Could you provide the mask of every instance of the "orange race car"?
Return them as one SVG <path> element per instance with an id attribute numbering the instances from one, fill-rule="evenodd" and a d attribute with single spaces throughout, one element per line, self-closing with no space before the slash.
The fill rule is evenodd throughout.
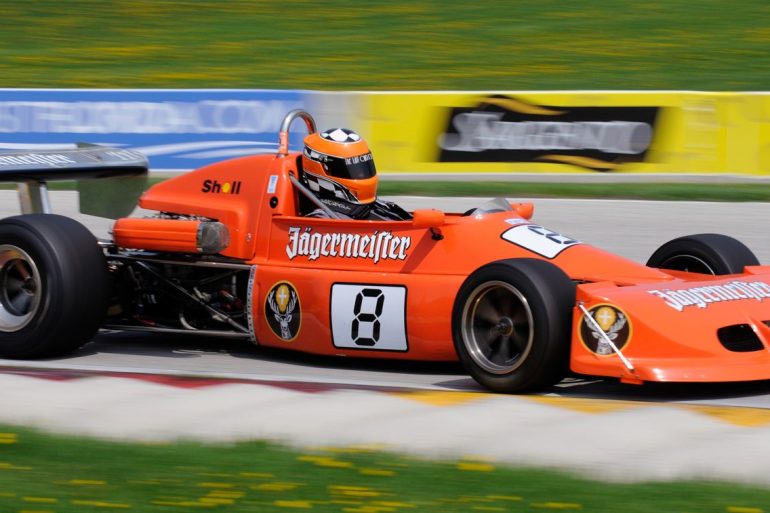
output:
<path id="1" fill-rule="evenodd" d="M 417 209 L 402 220 L 353 220 L 334 215 L 306 217 L 307 206 L 328 211 L 300 179 L 301 153 L 288 152 L 288 128 L 298 116 L 315 134 L 315 121 L 304 111 L 291 111 L 281 125 L 279 154 L 251 156 L 214 164 L 155 185 L 142 194 L 138 205 L 158 213 L 146 218 L 121 217 L 115 222 L 112 240 L 97 240 L 86 228 L 70 218 L 50 214 L 44 182 L 57 178 L 79 178 L 85 211 L 115 216 L 133 189 L 140 190 L 148 168 L 144 157 L 131 151 L 89 146 L 75 150 L 6 153 L 0 156 L 0 180 L 19 182 L 23 214 L 0 221 L 0 357 L 37 359 L 72 350 L 89 341 L 99 328 L 251 339 L 255 344 L 327 355 L 436 361 L 459 360 L 477 381 L 493 391 L 512 392 L 543 388 L 559 381 L 569 369 L 580 374 L 615 377 L 627 383 L 761 380 L 770 378 L 770 266 L 760 266 L 751 251 L 731 237 L 711 233 L 678 238 L 659 247 L 644 266 L 532 223 L 533 205 L 494 200 L 462 214 Z M 120 185 L 115 187 L 83 179 L 106 176 Z"/>

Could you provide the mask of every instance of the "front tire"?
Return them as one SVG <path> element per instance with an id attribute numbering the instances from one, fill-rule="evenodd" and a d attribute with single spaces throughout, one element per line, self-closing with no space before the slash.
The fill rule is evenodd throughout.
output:
<path id="1" fill-rule="evenodd" d="M 80 347 L 92 338 L 101 324 L 105 315 L 109 290 L 107 269 L 104 255 L 95 238 L 88 229 L 70 218 L 49 214 L 31 214 L 7 218 L 0 221 L 0 357 L 19 359 L 48 357 L 62 354 Z"/>
<path id="2" fill-rule="evenodd" d="M 534 259 L 510 259 L 496 262 L 483 266 L 468 277 L 460 289 L 453 308 L 453 339 L 458 358 L 472 377 L 486 388 L 498 392 L 511 393 L 544 388 L 560 381 L 568 370 L 572 312 L 575 301 L 575 285 L 561 269 L 546 261 Z"/>
<path id="3" fill-rule="evenodd" d="M 745 266 L 759 265 L 758 259 L 749 248 L 739 241 L 731 237 L 719 234 L 695 234 L 674 239 L 664 244 L 652 254 L 646 265 L 650 267 L 672 270 L 714 275 L 738 274 L 743 272 Z"/>

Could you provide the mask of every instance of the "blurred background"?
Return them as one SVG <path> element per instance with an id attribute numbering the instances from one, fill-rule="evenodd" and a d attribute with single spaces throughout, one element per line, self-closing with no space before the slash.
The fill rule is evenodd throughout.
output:
<path id="1" fill-rule="evenodd" d="M 38 0 L 24 3 L 3 2 L 1 24 L 0 85 L 4 87 L 194 88 L 257 88 L 344 90 L 415 90 L 684 89 L 722 91 L 765 90 L 770 79 L 770 4 L 762 0 L 740 0 L 727 4 L 719 0 L 667 0 L 634 2 L 519 0 L 514 2 L 466 1 L 374 1 L 353 3 L 341 0 L 272 2 L 268 1 L 52 1 Z"/>
<path id="2" fill-rule="evenodd" d="M 385 181 L 383 194 L 426 193 L 445 195 L 517 192 L 522 195 L 572 195 L 733 200 L 768 200 L 770 189 L 752 179 L 766 177 L 770 168 L 770 96 L 761 93 L 770 81 L 770 4 L 761 0 L 743 0 L 735 2 L 669 0 L 631 3 L 534 1 L 498 2 L 420 1 L 328 2 L 196 1 L 71 1 L 65 3 L 41 0 L 21 4 L 5 3 L 0 21 L 0 88 L 64 88 L 70 91 L 0 92 L 0 149 L 13 149 L 23 144 L 60 145 L 80 141 L 127 146 L 148 154 L 153 171 L 184 171 L 228 157 L 275 150 L 276 132 L 283 113 L 299 106 L 312 112 L 321 128 L 347 125 L 367 137 Z M 623 151 L 609 151 L 599 143 L 574 142 L 550 148 L 542 140 L 514 141 L 504 132 L 516 126 L 537 137 L 558 131 L 574 139 L 592 138 L 590 123 L 604 123 L 608 136 L 631 139 Z M 464 116 L 482 111 L 492 114 L 490 151 L 452 152 Z M 430 183 L 394 184 L 416 173 L 431 173 Z M 611 187 L 563 186 L 563 182 L 610 181 Z M 692 185 L 709 179 L 729 184 L 719 190 Z M 299 149 L 303 128 L 294 124 L 293 149 Z M 492 180 L 522 183 L 481 185 L 470 183 Z M 682 183 L 649 187 L 650 181 Z M 180 90 L 209 90 L 206 94 Z"/>
<path id="3" fill-rule="evenodd" d="M 533 0 L 493 1 L 275 1 L 3 0 L 0 6 L 0 143 L 1 149 L 69 144 L 79 140 L 125 145 L 145 151 L 159 167 L 175 172 L 191 168 L 186 158 L 207 162 L 250 152 L 275 151 L 276 130 L 285 111 L 300 106 L 310 109 L 323 126 L 357 120 L 355 128 L 370 140 L 379 168 L 404 180 L 382 180 L 384 194 L 612 196 L 660 199 L 770 200 L 770 188 L 764 180 L 770 168 L 770 35 L 770 3 L 765 0 L 667 0 L 630 2 Z M 378 447 L 289 449 L 260 442 L 222 443 L 216 432 L 204 433 L 222 445 L 149 440 L 139 444 L 66 438 L 15 427 L 0 427 L 0 511 L 74 512 L 125 509 L 137 511 L 281 511 L 301 509 L 371 513 L 399 511 L 529 511 L 556 510 L 763 513 L 770 501 L 767 485 L 752 488 L 711 482 L 617 485 L 547 471 L 515 470 L 488 460 L 435 461 L 379 452 Z M 646 123 L 652 131 L 634 159 L 606 151 L 515 155 L 515 163 L 502 154 L 479 160 L 442 154 L 436 143 L 457 127 L 452 117 L 480 110 L 499 114 L 505 122 L 545 121 L 568 110 L 584 113 L 565 122 Z M 63 373 L 53 378 L 59 388 L 76 381 L 85 400 L 72 425 L 105 409 L 104 425 L 125 424 L 124 432 L 131 433 L 131 405 L 151 405 L 151 397 L 166 396 L 164 407 L 141 417 L 141 421 L 173 418 L 179 404 L 197 405 L 200 397 L 149 387 L 115 408 L 122 413 L 110 417 L 111 391 L 86 383 L 95 377 Z M 253 132 L 223 128 L 206 134 L 162 114 L 201 116 L 217 101 L 246 110 L 252 100 L 266 117 Z M 627 444 L 646 456 L 626 430 L 641 424 L 629 421 L 607 431 L 600 420 L 581 416 L 575 423 L 589 428 L 584 445 L 616 436 L 620 447 L 615 463 L 633 468 Z M 545 426 L 569 426 L 581 414 L 630 409 L 636 405 L 590 402 L 547 404 Z M 425 408 L 462 405 L 471 430 L 479 394 L 423 395 L 406 391 L 399 400 Z M 607 204 L 599 219 L 646 227 L 655 214 Z M 120 101 L 167 106 L 134 126 Z M 660 447 L 666 461 L 665 419 L 656 419 L 650 445 Z M 32 385 L 20 379 L 1 393 L 33 396 Z M 302 391 L 269 389 L 275 403 L 297 399 Z M 302 411 L 324 399 L 320 388 L 302 396 Z M 739 225 L 746 216 L 728 209 L 713 215 Z M 682 408 L 673 414 L 700 429 L 701 418 Z M 770 419 L 753 411 L 752 423 L 730 430 L 767 425 Z M 701 455 L 721 436 L 698 431 L 703 441 Z M 573 215 L 572 234 L 596 220 Z M 539 399 L 506 398 L 512 411 Z M 203 414 L 190 407 L 185 418 L 193 426 Z M 245 90 L 198 94 L 185 89 Z M 178 386 L 186 391 L 204 387 L 195 381 Z M 697 218 L 710 227 L 712 209 Z M 764 228 L 753 226 L 758 240 L 766 241 Z M 213 347 L 206 354 L 243 351 Z M 101 399 L 88 403 L 96 389 L 104 390 Z M 733 413 L 713 409 L 710 414 L 729 418 Z M 112 109 L 108 120 L 97 117 L 101 109 Z M 167 140 L 157 127 L 171 127 Z M 430 440 L 435 434 L 427 431 L 415 434 Z M 754 443 L 742 430 L 735 437 Z M 339 412 L 352 410 L 339 399 Z M 248 411 L 257 419 L 261 404 Z M 332 375 L 343 371 L 327 364 Z M 210 398 L 213 411 L 222 403 Z"/>

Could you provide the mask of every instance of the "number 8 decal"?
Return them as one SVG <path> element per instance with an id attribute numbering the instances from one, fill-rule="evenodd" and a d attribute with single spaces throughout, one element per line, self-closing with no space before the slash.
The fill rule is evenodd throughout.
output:
<path id="1" fill-rule="evenodd" d="M 351 337 L 356 344 L 362 346 L 373 346 L 379 341 L 381 324 L 379 318 L 383 311 L 385 297 L 383 291 L 379 289 L 370 288 L 366 288 L 357 293 L 353 311 L 354 317 L 351 329 Z M 374 313 L 362 312 L 363 305 L 365 297 L 376 298 L 376 305 L 374 309 Z M 371 330 L 372 337 L 366 337 L 360 336 L 361 323 L 372 323 Z"/>
<path id="2" fill-rule="evenodd" d="M 364 350 L 407 351 L 406 320 L 406 287 L 399 285 L 351 284 L 337 283 L 332 286 L 330 302 L 330 314 L 332 342 L 335 347 Z"/>

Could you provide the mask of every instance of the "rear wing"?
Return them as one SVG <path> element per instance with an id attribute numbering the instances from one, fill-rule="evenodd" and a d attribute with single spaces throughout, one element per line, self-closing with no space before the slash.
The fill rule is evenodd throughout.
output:
<path id="1" fill-rule="evenodd" d="M 127 215 L 132 211 L 139 196 L 145 188 L 148 171 L 148 161 L 142 154 L 133 151 L 80 143 L 76 149 L 0 152 L 0 182 L 16 182 L 20 200 L 22 213 L 50 213 L 51 209 L 46 182 L 64 180 L 77 180 L 80 199 L 80 211 L 87 214 L 115 218 Z M 93 179 L 109 179 L 97 184 Z"/>

